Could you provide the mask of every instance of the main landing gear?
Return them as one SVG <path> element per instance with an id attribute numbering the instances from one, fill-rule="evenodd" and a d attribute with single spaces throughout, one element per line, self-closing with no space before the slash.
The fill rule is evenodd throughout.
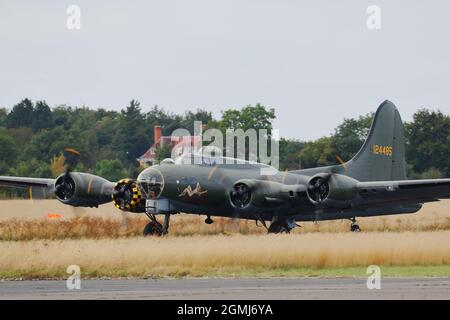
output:
<path id="1" fill-rule="evenodd" d="M 272 223 L 271 224 L 268 229 L 268 233 L 276 233 L 274 234 L 283 233 L 290 233 L 290 228 L 289 230 L 284 222 L 285 221 L 276 221 Z"/>
<path id="2" fill-rule="evenodd" d="M 164 220 L 163 224 L 157 221 L 156 217 L 154 214 L 148 213 L 147 215 L 151 221 L 145 226 L 143 233 L 144 237 L 149 235 L 154 236 L 158 236 L 167 235 L 168 233 L 169 224 L 170 220 L 170 214 L 168 213 L 164 215 Z"/>
<path id="3" fill-rule="evenodd" d="M 273 233 L 277 234 L 280 233 L 290 233 L 291 230 L 296 227 L 299 226 L 294 219 L 276 219 L 275 220 L 274 219 L 268 228 L 267 227 L 268 234 Z"/>
<path id="4" fill-rule="evenodd" d="M 361 232 L 361 230 L 359 226 L 356 221 L 356 218 L 354 217 L 351 219 L 352 223 L 350 227 L 350 231 L 353 232 Z"/>
<path id="5" fill-rule="evenodd" d="M 204 222 L 209 225 L 213 223 L 214 223 L 214 222 L 209 215 L 208 215 Z"/>

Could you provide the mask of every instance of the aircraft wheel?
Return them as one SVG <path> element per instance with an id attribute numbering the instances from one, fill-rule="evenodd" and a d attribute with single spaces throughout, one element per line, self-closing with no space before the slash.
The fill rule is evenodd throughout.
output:
<path id="1" fill-rule="evenodd" d="M 352 224 L 350 229 L 352 233 L 353 232 L 361 232 L 361 230 L 358 224 Z"/>
<path id="2" fill-rule="evenodd" d="M 207 217 L 204 222 L 209 225 L 210 224 L 214 223 L 214 221 L 210 218 L 212 217 L 208 216 Z"/>
<path id="3" fill-rule="evenodd" d="M 145 227 L 143 233 L 144 237 L 149 236 L 161 236 L 162 234 L 162 226 L 159 224 L 152 221 L 153 222 L 149 222 Z"/>
<path id="4" fill-rule="evenodd" d="M 284 222 L 277 221 L 275 222 L 274 222 L 269 226 L 268 233 L 278 234 L 279 233 L 289 233 L 289 231 Z"/>

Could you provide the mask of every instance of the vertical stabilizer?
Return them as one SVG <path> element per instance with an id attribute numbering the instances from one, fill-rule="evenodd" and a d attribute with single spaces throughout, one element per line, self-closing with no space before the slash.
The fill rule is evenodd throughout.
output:
<path id="1" fill-rule="evenodd" d="M 404 127 L 399 112 L 392 102 L 386 100 L 381 104 L 376 112 L 370 131 L 363 145 L 356 155 L 349 161 L 345 164 L 346 170 L 346 174 L 360 181 L 402 180 L 406 179 L 405 159 L 405 150 Z"/>

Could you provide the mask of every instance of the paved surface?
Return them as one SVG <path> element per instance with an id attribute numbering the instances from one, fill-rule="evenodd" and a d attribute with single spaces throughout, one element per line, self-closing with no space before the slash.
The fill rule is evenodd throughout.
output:
<path id="1" fill-rule="evenodd" d="M 189 279 L 127 280 L 123 279 L 111 280 L 81 280 L 81 290 L 67 290 L 65 281 L 0 281 L 0 299 L 184 299 L 318 299 L 443 299 L 450 300 L 450 278 L 386 278 L 382 279 L 380 290 L 368 290 L 366 286 L 366 279 L 307 278 L 285 279 L 271 278 L 273 279 Z"/>

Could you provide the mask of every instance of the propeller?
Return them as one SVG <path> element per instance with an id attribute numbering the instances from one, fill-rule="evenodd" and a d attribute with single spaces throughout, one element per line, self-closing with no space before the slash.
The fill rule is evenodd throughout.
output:
<path id="1" fill-rule="evenodd" d="M 126 211 L 133 211 L 137 210 L 142 209 L 143 202 L 143 198 L 136 181 L 128 179 L 123 179 L 118 181 L 113 188 L 112 195 L 112 199 L 115 206 L 120 209 Z"/>
<path id="2" fill-rule="evenodd" d="M 321 202 L 325 200 L 328 196 L 329 192 L 329 184 L 328 182 L 332 175 L 330 173 L 325 176 L 318 176 L 311 179 L 308 185 L 308 193 L 312 200 L 313 200 L 317 202 Z"/>
<path id="3" fill-rule="evenodd" d="M 117 205 L 118 205 L 122 208 L 125 208 L 127 204 L 127 199 L 130 199 L 130 185 L 125 183 L 124 183 L 116 185 L 113 191 L 113 198 Z"/>
<path id="4" fill-rule="evenodd" d="M 236 183 L 232 188 L 230 193 L 230 197 L 233 204 L 238 208 L 243 208 L 247 206 L 250 202 L 251 198 L 251 191 L 248 185 L 243 183 Z"/>
<path id="5" fill-rule="evenodd" d="M 128 229 L 129 219 L 128 212 L 124 211 L 129 203 L 129 199 L 132 198 L 132 191 L 129 184 L 123 183 L 119 183 L 113 188 L 112 195 L 113 203 L 117 208 L 122 210 L 121 215 L 121 220 L 120 227 L 122 232 L 126 233 Z"/>
<path id="6" fill-rule="evenodd" d="M 72 148 L 65 148 L 63 156 L 64 156 L 64 164 L 65 170 L 63 175 L 56 181 L 55 188 L 55 193 L 60 199 L 65 200 L 69 200 L 73 196 L 75 189 L 75 184 L 74 180 L 70 177 L 70 173 L 72 169 L 76 166 L 78 162 L 80 157 L 80 153 L 76 150 Z"/>
<path id="7" fill-rule="evenodd" d="M 65 163 L 66 167 L 66 171 L 69 171 L 77 165 L 81 156 L 81 155 L 76 149 L 72 148 L 65 148 L 64 151 Z"/>

